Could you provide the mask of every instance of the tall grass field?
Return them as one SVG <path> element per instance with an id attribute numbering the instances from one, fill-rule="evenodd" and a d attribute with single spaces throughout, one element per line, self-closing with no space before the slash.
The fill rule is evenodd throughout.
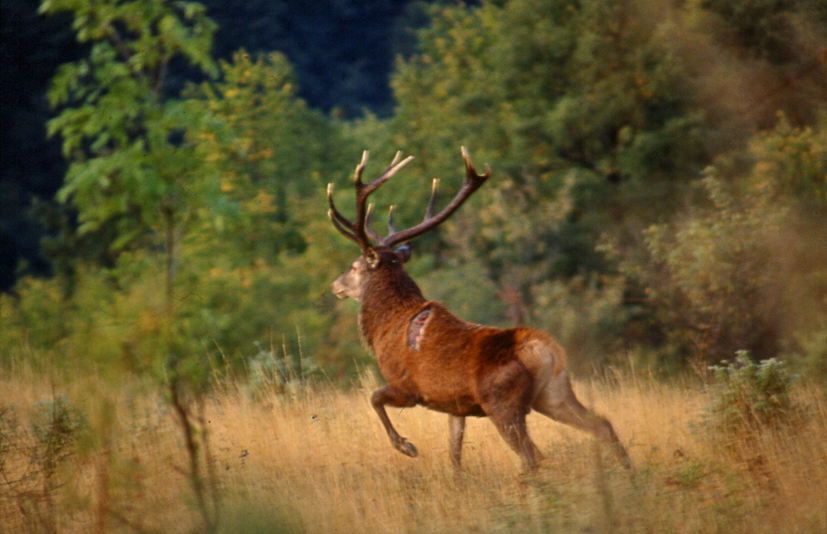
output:
<path id="1" fill-rule="evenodd" d="M 345 390 L 322 385 L 252 390 L 245 382 L 219 384 L 206 398 L 203 413 L 209 444 L 210 491 L 217 497 L 218 533 L 611 533 L 826 533 L 827 529 L 827 395 L 819 385 L 797 385 L 792 393 L 804 416 L 794 424 L 723 435 L 702 421 L 715 393 L 691 380 L 669 384 L 623 372 L 611 379 L 574 382 L 580 400 L 611 419 L 635 464 L 631 472 L 619 465 L 612 454 L 585 434 L 533 413 L 529 417 L 529 431 L 545 457 L 538 471 L 524 474 L 518 459 L 486 419 L 468 419 L 462 473 L 452 470 L 447 449 L 447 416 L 420 408 L 389 411 L 396 428 L 419 448 L 420 456 L 413 460 L 393 450 L 368 400 L 381 382 L 367 373 L 356 388 Z M 187 451 L 170 405 L 157 393 L 97 383 L 94 377 L 60 385 L 46 383 L 27 371 L 16 371 L 0 378 L 0 530 L 4 533 L 43 532 L 67 533 L 124 532 L 190 533 L 204 531 L 187 472 Z M 89 433 L 89 429 L 110 429 L 107 440 Z M 107 409 L 94 409 L 99 398 L 114 399 Z"/>

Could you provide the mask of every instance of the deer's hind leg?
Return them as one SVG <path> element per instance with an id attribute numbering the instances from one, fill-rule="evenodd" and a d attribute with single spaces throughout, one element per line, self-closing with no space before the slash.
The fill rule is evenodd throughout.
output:
<path id="1" fill-rule="evenodd" d="M 449 449 L 452 463 L 455 469 L 459 470 L 461 467 L 461 452 L 465 426 L 465 417 L 461 416 L 449 415 Z"/>
<path id="2" fill-rule="evenodd" d="M 503 416 L 499 414 L 494 414 L 489 417 L 499 433 L 510 447 L 520 455 L 523 465 L 526 470 L 532 470 L 537 468 L 539 460 L 541 460 L 542 456 L 539 450 L 528 435 L 525 414 L 517 416 Z"/>
<path id="3" fill-rule="evenodd" d="M 564 372 L 548 381 L 545 387 L 539 392 L 532 405 L 533 409 L 557 421 L 591 433 L 598 439 L 610 444 L 615 450 L 618 457 L 625 467 L 632 467 L 628 454 L 619 439 L 611 423 L 605 418 L 589 410 L 580 403 L 573 390 L 568 374 Z"/>
<path id="4" fill-rule="evenodd" d="M 379 417 L 387 433 L 393 447 L 404 454 L 411 457 L 417 457 L 418 453 L 416 447 L 405 438 L 400 436 L 391 423 L 385 409 L 384 405 L 389 405 L 399 407 L 411 407 L 416 405 L 416 401 L 415 397 L 401 393 L 388 387 L 386 387 L 374 392 L 371 398 L 371 402 Z"/>
<path id="5" fill-rule="evenodd" d="M 520 455 L 525 468 L 532 469 L 537 466 L 539 451 L 528 435 L 526 421 L 526 416 L 531 409 L 530 405 L 533 391 L 533 378 L 523 364 L 515 360 L 488 373 L 480 383 L 482 398 L 482 408 L 500 434 L 509 446 Z"/>

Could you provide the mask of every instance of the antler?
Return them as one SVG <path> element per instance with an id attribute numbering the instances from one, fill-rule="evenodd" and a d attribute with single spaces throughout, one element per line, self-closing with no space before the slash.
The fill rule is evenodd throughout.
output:
<path id="1" fill-rule="evenodd" d="M 465 147 L 460 147 L 466 169 L 466 174 L 462 186 L 450 203 L 435 215 L 433 213 L 436 201 L 439 180 L 434 178 L 431 195 L 425 215 L 421 223 L 411 228 L 396 232 L 393 223 L 393 206 L 391 207 L 388 221 L 389 235 L 383 238 L 377 235 L 370 227 L 370 221 L 373 205 L 365 206 L 367 197 L 409 162 L 413 159 L 412 155 L 400 162 L 401 151 L 397 153 L 387 170 L 378 178 L 369 184 L 362 183 L 361 176 L 368 159 L 368 151 L 363 152 L 362 161 L 356 169 L 354 183 L 356 191 L 356 222 L 351 222 L 340 214 L 335 208 L 332 197 L 333 185 L 328 184 L 328 198 L 330 207 L 328 214 L 335 227 L 345 236 L 359 244 L 363 251 L 371 250 L 370 239 L 379 245 L 390 247 L 426 233 L 444 221 L 470 197 L 491 175 L 490 168 L 485 164 L 485 173 L 481 175 L 476 172 Z"/>
<path id="2" fill-rule="evenodd" d="M 392 224 L 389 219 L 390 234 L 377 240 L 379 244 L 390 247 L 409 240 L 425 233 L 432 229 L 444 221 L 468 199 L 472 193 L 482 186 L 491 175 L 490 167 L 485 163 L 485 173 L 481 175 L 476 172 L 465 146 L 460 148 L 465 165 L 466 173 L 463 184 L 451 202 L 435 215 L 433 213 L 436 201 L 439 179 L 433 179 L 432 191 L 427 210 L 422 222 L 416 226 L 398 232 L 394 231 Z"/>
<path id="3" fill-rule="evenodd" d="M 366 230 L 367 226 L 366 221 L 372 209 L 371 205 L 366 209 L 365 204 L 368 196 L 377 189 L 414 158 L 411 155 L 400 162 L 402 152 L 398 151 L 390 165 L 385 172 L 372 182 L 366 185 L 362 182 L 361 177 L 368 160 L 369 152 L 364 150 L 360 164 L 355 168 L 354 185 L 356 192 L 356 222 L 351 222 L 337 211 L 332 198 L 333 188 L 333 183 L 328 184 L 327 194 L 330 208 L 328 215 L 335 227 L 345 236 L 359 244 L 363 251 L 367 251 L 371 247 Z M 379 241 L 372 231 L 367 230 L 375 241 Z"/>

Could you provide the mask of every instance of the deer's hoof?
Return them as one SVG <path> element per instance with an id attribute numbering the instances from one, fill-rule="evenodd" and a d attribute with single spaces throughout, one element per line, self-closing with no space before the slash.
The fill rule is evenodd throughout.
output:
<path id="1" fill-rule="evenodd" d="M 401 440 L 396 446 L 397 450 L 410 457 L 414 458 L 418 456 L 418 452 L 415 446 L 404 438 L 401 438 Z"/>

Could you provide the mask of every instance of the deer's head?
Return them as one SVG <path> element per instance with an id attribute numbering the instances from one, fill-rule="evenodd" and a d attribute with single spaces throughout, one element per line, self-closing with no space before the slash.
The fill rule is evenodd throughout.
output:
<path id="1" fill-rule="evenodd" d="M 370 222 L 373 205 L 366 205 L 367 197 L 412 160 L 412 155 L 401 161 L 401 152 L 397 152 L 396 156 L 383 174 L 368 184 L 363 183 L 361 178 L 368 159 L 368 151 L 363 152 L 361 163 L 356 167 L 354 182 L 356 199 L 356 219 L 353 223 L 336 210 L 333 200 L 333 184 L 328 184 L 329 217 L 337 230 L 360 246 L 362 255 L 354 261 L 350 268 L 333 282 L 332 291 L 340 298 L 352 298 L 362 302 L 368 281 L 378 272 L 401 271 L 401 267 L 411 256 L 410 246 L 406 242 L 431 230 L 448 218 L 475 191 L 490 177 L 490 170 L 487 164 L 483 175 L 477 174 L 466 150 L 463 146 L 461 150 L 466 170 L 464 182 L 454 198 L 439 212 L 434 214 L 438 185 L 438 180 L 434 178 L 429 204 L 422 222 L 411 228 L 396 232 L 393 221 L 393 205 L 388 218 L 389 234 L 382 238 L 371 229 Z"/>

